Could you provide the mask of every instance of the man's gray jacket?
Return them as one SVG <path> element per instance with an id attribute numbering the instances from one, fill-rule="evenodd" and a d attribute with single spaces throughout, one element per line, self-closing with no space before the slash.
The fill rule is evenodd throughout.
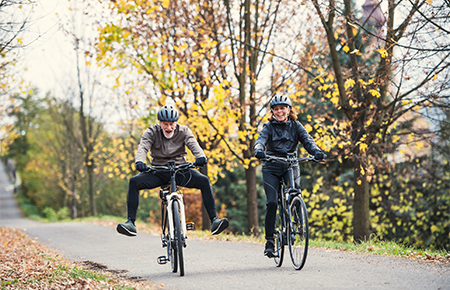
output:
<path id="1" fill-rule="evenodd" d="M 148 127 L 144 132 L 141 138 L 136 154 L 135 162 L 141 161 L 145 163 L 148 151 L 150 151 L 152 165 L 167 165 L 169 160 L 174 160 L 178 164 L 186 163 L 185 155 L 187 155 L 186 146 L 190 150 L 195 157 L 206 157 L 203 151 L 199 145 L 192 132 L 188 127 L 177 123 L 173 136 L 169 139 L 164 136 L 164 132 L 159 124 Z"/>

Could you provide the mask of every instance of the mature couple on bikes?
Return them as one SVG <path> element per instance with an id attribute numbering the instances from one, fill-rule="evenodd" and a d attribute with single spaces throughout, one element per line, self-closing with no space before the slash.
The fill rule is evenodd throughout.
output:
<path id="1" fill-rule="evenodd" d="M 190 129 L 186 126 L 178 124 L 179 112 L 172 106 L 164 106 L 159 110 L 157 115 L 159 123 L 151 126 L 146 129 L 142 136 L 136 153 L 135 166 L 141 173 L 131 178 L 129 182 L 127 200 L 128 218 L 126 222 L 117 226 L 117 232 L 129 236 L 136 236 L 137 232 L 135 224 L 136 216 L 139 200 L 139 190 L 156 188 L 168 184 L 170 179 L 170 172 L 147 172 L 148 168 L 145 162 L 149 149 L 153 165 L 167 165 L 169 160 L 174 160 L 178 164 L 186 163 L 186 146 L 196 158 L 195 165 L 202 166 L 207 165 L 207 158 Z M 265 159 L 267 154 L 281 157 L 285 157 L 289 154 L 295 154 L 299 142 L 304 146 L 306 150 L 319 161 L 327 157 L 319 148 L 303 126 L 297 120 L 297 115 L 289 98 L 285 96 L 274 96 L 270 103 L 271 115 L 261 131 L 254 147 L 257 159 Z M 265 191 L 267 200 L 265 222 L 265 234 L 266 242 L 264 254 L 270 258 L 274 256 L 274 244 L 275 221 L 277 206 L 277 194 L 281 179 L 286 178 L 286 165 L 282 163 L 276 163 L 264 162 L 262 170 Z M 216 235 L 227 229 L 229 222 L 225 217 L 221 219 L 217 216 L 213 191 L 208 177 L 193 169 L 187 169 L 178 174 L 176 178 L 177 184 L 184 187 L 200 189 L 203 201 L 211 222 L 211 234 Z M 295 188 L 300 188 L 300 175 L 295 173 Z M 298 164 L 294 169 L 298 173 L 299 169 Z"/>

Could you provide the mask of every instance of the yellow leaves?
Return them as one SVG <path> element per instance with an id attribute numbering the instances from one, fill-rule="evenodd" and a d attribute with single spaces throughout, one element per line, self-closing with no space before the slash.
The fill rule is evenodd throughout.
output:
<path id="1" fill-rule="evenodd" d="M 417 150 L 421 150 L 424 146 L 423 142 L 418 142 L 415 146 L 415 147 Z"/>
<path id="2" fill-rule="evenodd" d="M 380 54 L 382 58 L 386 58 L 388 55 L 387 51 L 383 48 L 379 48 L 381 49 L 377 49 L 377 53 L 378 51 L 379 53 Z"/>
<path id="3" fill-rule="evenodd" d="M 360 142 L 359 147 L 362 152 L 365 152 L 368 147 L 369 146 L 365 143 L 361 143 Z"/>
<path id="4" fill-rule="evenodd" d="M 333 92 L 332 97 L 330 100 L 333 104 L 337 105 L 339 102 L 339 96 L 338 98 L 339 94 L 337 92 Z"/>
<path id="5" fill-rule="evenodd" d="M 430 79 L 433 81 L 437 79 L 438 75 L 437 74 L 433 74 L 435 75 Z"/>
<path id="6" fill-rule="evenodd" d="M 425 2 L 430 5 L 432 5 L 433 1 L 431 0 L 426 0 Z"/>
<path id="7" fill-rule="evenodd" d="M 370 90 L 369 91 L 369 92 L 371 95 L 376 97 L 379 98 L 380 96 L 379 92 L 376 90 L 372 90 L 374 89 Z"/>
<path id="8" fill-rule="evenodd" d="M 164 6 L 162 7 L 167 9 L 169 6 L 170 0 L 163 0 L 162 6 Z"/>
<path id="9" fill-rule="evenodd" d="M 346 90 L 349 88 L 351 88 L 355 85 L 355 81 L 352 79 L 348 79 L 346 80 L 344 85 Z"/>
<path id="10" fill-rule="evenodd" d="M 313 129 L 311 125 L 309 124 L 305 124 L 304 126 L 307 132 L 310 133 Z"/>
<path id="11" fill-rule="evenodd" d="M 395 143 L 401 138 L 401 137 L 397 135 L 398 136 L 394 136 L 392 142 Z"/>

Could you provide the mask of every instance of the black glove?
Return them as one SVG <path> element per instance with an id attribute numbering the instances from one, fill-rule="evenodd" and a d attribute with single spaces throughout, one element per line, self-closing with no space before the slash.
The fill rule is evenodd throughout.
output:
<path id="1" fill-rule="evenodd" d="M 136 170 L 137 170 L 141 172 L 143 172 L 147 170 L 148 168 L 148 166 L 143 162 L 139 161 L 135 163 Z"/>
<path id="2" fill-rule="evenodd" d="M 201 167 L 207 164 L 207 158 L 205 157 L 198 157 L 194 163 L 195 166 L 200 167 Z"/>
<path id="3" fill-rule="evenodd" d="M 259 159 L 263 159 L 267 157 L 266 156 L 265 152 L 261 150 L 257 150 L 255 153 L 255 157 Z"/>
<path id="4" fill-rule="evenodd" d="M 317 160 L 322 160 L 326 158 L 327 157 L 324 153 L 320 151 L 316 151 L 314 155 L 314 158 Z"/>

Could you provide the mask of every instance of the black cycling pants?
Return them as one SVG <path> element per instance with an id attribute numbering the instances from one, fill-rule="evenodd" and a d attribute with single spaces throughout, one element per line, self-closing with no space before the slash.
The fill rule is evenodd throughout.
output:
<path id="1" fill-rule="evenodd" d="M 288 170 L 288 165 L 284 163 L 274 161 L 276 162 L 264 162 L 262 169 L 262 173 L 265 193 L 267 202 L 266 204 L 265 227 L 265 239 L 274 239 L 275 227 L 275 222 L 277 209 L 278 199 L 278 195 L 280 188 L 280 182 L 285 179 L 287 184 L 289 179 L 287 168 Z M 294 174 L 294 187 L 300 189 L 300 173 L 298 164 L 293 166 Z"/>
<path id="2" fill-rule="evenodd" d="M 152 172 L 154 173 L 144 172 L 130 178 L 127 197 L 128 219 L 136 220 L 136 215 L 139 203 L 139 191 L 143 189 L 151 189 L 169 184 L 170 182 L 170 172 Z M 193 169 L 179 171 L 176 175 L 176 180 L 177 186 L 200 189 L 202 195 L 202 199 L 210 219 L 212 220 L 216 215 L 215 201 L 211 185 L 208 177 Z"/>

